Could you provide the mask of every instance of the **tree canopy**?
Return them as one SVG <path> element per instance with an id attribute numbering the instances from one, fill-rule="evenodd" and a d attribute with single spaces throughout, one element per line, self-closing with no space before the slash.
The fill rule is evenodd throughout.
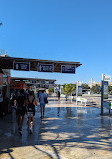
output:
<path id="1" fill-rule="evenodd" d="M 87 85 L 89 84 L 82 84 L 82 89 L 89 89 L 91 88 Z"/>
<path id="2" fill-rule="evenodd" d="M 64 84 L 63 92 L 64 90 L 64 94 L 70 94 L 75 90 L 76 86 L 75 84 L 66 84 L 65 86 Z"/>
<path id="3" fill-rule="evenodd" d="M 101 90 L 101 86 L 97 84 L 91 88 L 91 91 L 94 93 L 98 93 L 99 94 Z"/>

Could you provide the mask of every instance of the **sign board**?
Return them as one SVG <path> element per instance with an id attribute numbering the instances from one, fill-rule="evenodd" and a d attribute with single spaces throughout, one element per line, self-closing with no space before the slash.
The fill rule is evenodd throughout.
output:
<path id="1" fill-rule="evenodd" d="M 64 73 L 75 73 L 75 66 L 71 65 L 62 65 L 61 68 L 61 72 Z"/>
<path id="2" fill-rule="evenodd" d="M 101 115 L 103 115 L 104 99 L 108 99 L 108 83 L 111 79 L 111 76 L 109 75 L 102 74 L 102 81 L 101 94 Z"/>
<path id="3" fill-rule="evenodd" d="M 14 70 L 25 71 L 30 71 L 30 63 L 28 62 L 13 62 L 13 68 Z"/>
<path id="4" fill-rule="evenodd" d="M 82 96 L 82 86 L 78 86 L 78 96 Z"/>
<path id="5" fill-rule="evenodd" d="M 80 81 L 78 81 L 78 86 L 82 86 L 82 82 Z"/>
<path id="6" fill-rule="evenodd" d="M 26 88 L 26 84 L 25 83 L 21 81 L 19 82 L 15 81 L 11 81 L 10 85 L 10 89 L 25 89 Z"/>
<path id="7" fill-rule="evenodd" d="M 77 94 L 76 92 L 76 96 L 82 96 L 82 82 L 78 81 L 77 80 L 76 90 Z"/>
<path id="8" fill-rule="evenodd" d="M 54 84 L 54 81 L 49 81 L 49 84 Z"/>
<path id="9" fill-rule="evenodd" d="M 109 75 L 102 74 L 102 79 L 103 81 L 107 81 L 110 82 L 111 80 L 111 76 Z"/>
<path id="10" fill-rule="evenodd" d="M 39 63 L 38 66 L 38 71 L 41 72 L 54 72 L 54 65 L 52 64 L 45 64 Z"/>
<path id="11" fill-rule="evenodd" d="M 108 81 L 103 81 L 104 91 L 104 99 L 108 99 Z"/>

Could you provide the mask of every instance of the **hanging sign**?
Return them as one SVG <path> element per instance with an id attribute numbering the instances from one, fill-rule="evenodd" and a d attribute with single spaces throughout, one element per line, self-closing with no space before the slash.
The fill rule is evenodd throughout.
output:
<path id="1" fill-rule="evenodd" d="M 54 65 L 52 64 L 45 64 L 39 63 L 38 66 L 38 71 L 41 72 L 54 72 Z"/>
<path id="2" fill-rule="evenodd" d="M 61 68 L 61 72 L 64 73 L 75 73 L 75 66 L 71 65 L 62 65 Z"/>
<path id="3" fill-rule="evenodd" d="M 13 62 L 13 68 L 14 70 L 25 71 L 30 71 L 30 63 L 28 62 Z"/>

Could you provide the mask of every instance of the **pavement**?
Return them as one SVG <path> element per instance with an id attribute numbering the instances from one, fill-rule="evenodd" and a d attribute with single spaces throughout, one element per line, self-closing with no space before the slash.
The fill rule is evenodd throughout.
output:
<path id="1" fill-rule="evenodd" d="M 75 101 L 72 102 L 66 101 L 62 98 L 59 104 L 56 98 L 49 98 L 49 102 L 46 106 L 45 114 L 45 118 L 40 119 L 40 108 L 38 105 L 36 108 L 36 112 L 34 124 L 33 134 L 30 134 L 27 128 L 26 115 L 23 124 L 23 134 L 21 137 L 18 133 L 16 119 L 13 119 L 13 122 L 11 122 L 11 113 L 2 118 L 0 118 L 0 159 L 112 159 L 112 116 L 108 114 L 108 110 L 105 110 L 105 115 L 100 117 L 100 105 L 90 104 L 86 106 L 79 104 L 77 107 Z"/>

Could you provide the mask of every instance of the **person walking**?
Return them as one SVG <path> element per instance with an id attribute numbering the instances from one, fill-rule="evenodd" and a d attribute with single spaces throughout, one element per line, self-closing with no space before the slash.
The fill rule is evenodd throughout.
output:
<path id="1" fill-rule="evenodd" d="M 39 95 L 39 99 L 41 110 L 41 114 L 40 118 L 44 118 L 45 107 L 45 103 L 46 105 L 48 103 L 47 98 L 47 96 L 44 92 L 44 90 L 42 90 Z"/>
<path id="2" fill-rule="evenodd" d="M 24 118 L 24 116 L 26 112 L 26 98 L 24 94 L 24 89 L 21 89 L 20 92 L 20 94 L 17 99 L 17 104 L 18 104 L 17 108 L 18 122 L 18 130 L 20 135 L 22 135 L 22 129 Z"/>
<path id="3" fill-rule="evenodd" d="M 27 102 L 28 100 L 27 107 L 27 118 L 28 130 L 29 128 L 31 135 L 33 132 L 33 126 L 34 122 L 35 110 L 35 104 L 37 107 L 37 102 L 33 91 L 30 91 L 28 97 Z"/>
<path id="4" fill-rule="evenodd" d="M 11 99 L 11 122 L 15 122 L 17 118 L 17 113 L 16 115 L 17 107 L 17 92 L 15 91 Z"/>
<path id="5" fill-rule="evenodd" d="M 60 102 L 60 91 L 58 91 L 57 94 L 58 98 L 58 102 Z"/>

